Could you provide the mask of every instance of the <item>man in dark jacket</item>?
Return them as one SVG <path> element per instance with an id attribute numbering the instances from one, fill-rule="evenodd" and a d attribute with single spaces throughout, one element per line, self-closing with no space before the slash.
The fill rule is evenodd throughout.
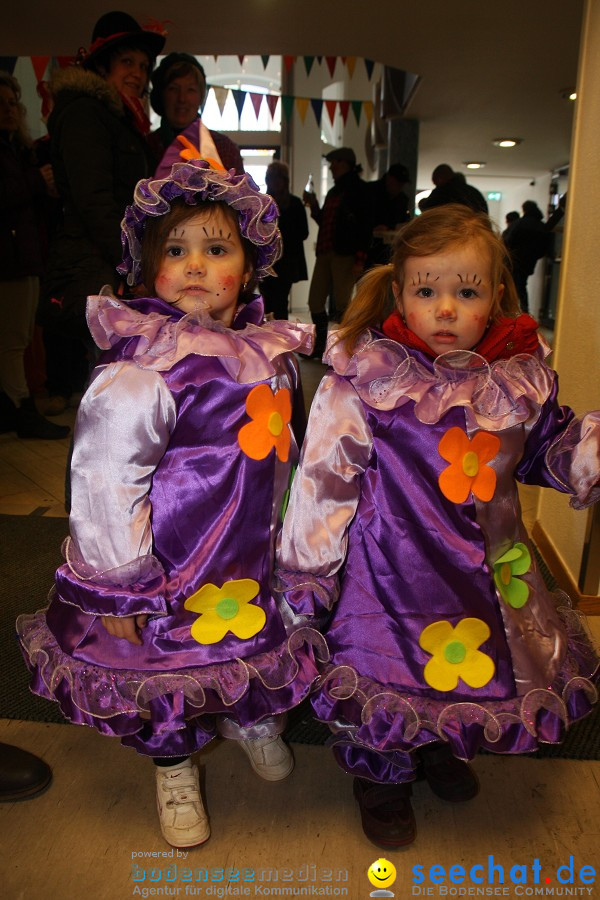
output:
<path id="1" fill-rule="evenodd" d="M 482 194 L 474 187 L 468 184 L 462 173 L 454 172 L 448 164 L 440 164 L 433 171 L 432 178 L 435 188 L 428 197 L 420 201 L 419 208 L 423 211 L 451 203 L 456 203 L 467 206 L 478 212 L 488 213 L 488 205 Z"/>
<path id="2" fill-rule="evenodd" d="M 523 312 L 529 312 L 527 285 L 528 278 L 534 271 L 538 259 L 544 257 L 550 249 L 551 239 L 547 226 L 543 221 L 543 214 L 535 202 L 528 200 L 522 204 L 523 215 L 515 221 L 503 235 L 504 241 L 510 252 L 513 278 L 516 286 Z"/>
<path id="3" fill-rule="evenodd" d="M 316 249 L 316 259 L 309 291 L 309 308 L 316 327 L 316 342 L 312 357 L 321 357 L 325 348 L 328 318 L 325 307 L 328 296 L 332 295 L 338 319 L 342 316 L 351 298 L 355 282 L 364 269 L 372 234 L 372 224 L 371 204 L 366 184 L 359 176 L 362 167 L 357 166 L 354 151 L 350 148 L 343 147 L 332 151 L 325 157 L 330 164 L 334 185 L 327 194 L 321 209 L 314 194 L 305 192 L 303 199 L 310 208 L 311 216 L 319 225 Z"/>

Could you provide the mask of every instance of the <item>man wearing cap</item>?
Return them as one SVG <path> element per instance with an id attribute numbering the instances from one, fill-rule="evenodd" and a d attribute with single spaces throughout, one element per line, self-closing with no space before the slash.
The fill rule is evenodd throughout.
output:
<path id="1" fill-rule="evenodd" d="M 160 164 L 167 150 L 177 138 L 199 119 L 198 111 L 203 107 L 206 95 L 206 79 L 204 69 L 195 57 L 186 53 L 177 53 L 173 52 L 164 58 L 153 74 L 150 100 L 153 110 L 162 117 L 160 126 L 148 136 L 148 144 L 155 160 L 157 178 L 164 176 Z M 234 169 L 237 174 L 244 174 L 243 162 L 238 146 L 226 136 L 211 130 L 210 134 L 217 154 L 225 169 Z"/>
<path id="2" fill-rule="evenodd" d="M 410 183 L 410 177 L 407 167 L 401 164 L 397 163 L 391 165 L 382 177 L 375 181 L 366 183 L 370 193 L 373 207 L 373 239 L 368 253 L 366 267 L 367 269 L 379 264 L 385 264 L 389 262 L 392 248 L 391 235 L 399 226 L 410 220 L 411 216 L 408 197 L 404 190 L 405 186 Z"/>
<path id="3" fill-rule="evenodd" d="M 304 192 L 303 200 L 310 208 L 312 218 L 319 224 L 316 251 L 316 258 L 309 291 L 309 307 L 316 330 L 316 341 L 312 357 L 320 358 L 325 350 L 328 317 L 325 308 L 328 296 L 332 295 L 338 319 L 342 316 L 351 298 L 355 282 L 363 271 L 372 233 L 371 206 L 365 182 L 359 177 L 361 167 L 357 166 L 354 152 L 351 148 L 343 147 L 332 151 L 325 156 L 329 163 L 334 185 L 327 194 L 321 209 L 314 194 Z"/>

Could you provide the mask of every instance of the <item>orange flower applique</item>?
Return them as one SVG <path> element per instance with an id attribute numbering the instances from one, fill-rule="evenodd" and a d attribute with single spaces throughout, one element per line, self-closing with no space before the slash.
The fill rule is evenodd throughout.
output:
<path id="1" fill-rule="evenodd" d="M 243 452 L 252 459 L 259 460 L 265 459 L 274 447 L 280 461 L 284 462 L 288 460 L 291 439 L 289 425 L 291 417 L 291 404 L 290 393 L 287 388 L 281 388 L 275 395 L 267 384 L 259 384 L 251 390 L 246 401 L 246 412 L 252 421 L 243 426 L 238 433 L 238 442 Z"/>
<path id="2" fill-rule="evenodd" d="M 438 445 L 438 453 L 451 464 L 441 472 L 438 480 L 440 489 L 445 497 L 456 504 L 465 502 L 471 492 L 481 501 L 487 502 L 493 497 L 496 485 L 496 473 L 487 463 L 495 457 L 500 447 L 500 440 L 496 435 L 483 431 L 477 432 L 471 441 L 467 435 L 460 427 L 452 427 L 443 436 Z"/>

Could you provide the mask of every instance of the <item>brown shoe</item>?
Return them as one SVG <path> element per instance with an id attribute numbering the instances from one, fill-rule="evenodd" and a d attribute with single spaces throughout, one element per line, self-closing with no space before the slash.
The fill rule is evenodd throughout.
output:
<path id="1" fill-rule="evenodd" d="M 396 784 L 386 784 L 376 783 L 360 778 L 354 778 L 353 791 L 359 806 L 363 831 L 368 839 L 375 844 L 385 847 L 400 847 L 414 842 L 416 835 L 416 823 L 410 800 L 412 789 L 410 783 Z"/>
<path id="2" fill-rule="evenodd" d="M 477 777 L 467 763 L 453 756 L 449 746 L 444 743 L 434 743 L 420 748 L 417 752 L 423 774 L 433 792 L 442 799 L 451 802 L 460 802 L 472 799 L 479 793 L 479 783 Z"/>
<path id="3" fill-rule="evenodd" d="M 42 792 L 50 784 L 52 777 L 51 769 L 44 761 L 25 750 L 8 744 L 0 743 L 0 802 L 11 802 L 31 798 Z"/>

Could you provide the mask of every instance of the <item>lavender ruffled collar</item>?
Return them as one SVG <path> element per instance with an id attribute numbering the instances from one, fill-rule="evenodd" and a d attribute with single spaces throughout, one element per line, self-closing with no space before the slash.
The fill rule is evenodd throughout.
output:
<path id="1" fill-rule="evenodd" d="M 529 420 L 535 410 L 540 408 L 550 395 L 554 381 L 554 373 L 543 363 L 549 349 L 541 344 L 535 355 L 523 354 L 490 363 L 477 353 L 470 351 L 451 351 L 431 360 L 421 353 L 407 348 L 398 342 L 366 332 L 360 339 L 353 355 L 349 356 L 342 345 L 331 335 L 325 358 L 337 374 L 349 379 L 364 403 L 376 409 L 391 410 L 413 400 L 415 418 L 426 424 L 435 424 L 452 407 L 464 407 L 468 425 L 493 431 L 505 429 Z"/>
<path id="2" fill-rule="evenodd" d="M 88 297 L 87 314 L 88 326 L 95 342 L 102 349 L 109 349 L 123 339 L 139 338 L 132 358 L 139 367 L 156 371 L 167 371 L 183 358 L 192 354 L 209 357 L 218 357 L 229 374 L 239 383 L 253 383 L 275 375 L 273 360 L 284 353 L 293 352 L 310 353 L 314 338 L 314 326 L 280 320 L 259 324 L 255 323 L 261 319 L 262 301 L 255 301 L 239 310 L 232 329 L 212 319 L 206 311 L 200 309 L 194 313 L 181 316 L 162 301 L 152 298 L 136 301 L 132 306 L 108 294 Z"/>

